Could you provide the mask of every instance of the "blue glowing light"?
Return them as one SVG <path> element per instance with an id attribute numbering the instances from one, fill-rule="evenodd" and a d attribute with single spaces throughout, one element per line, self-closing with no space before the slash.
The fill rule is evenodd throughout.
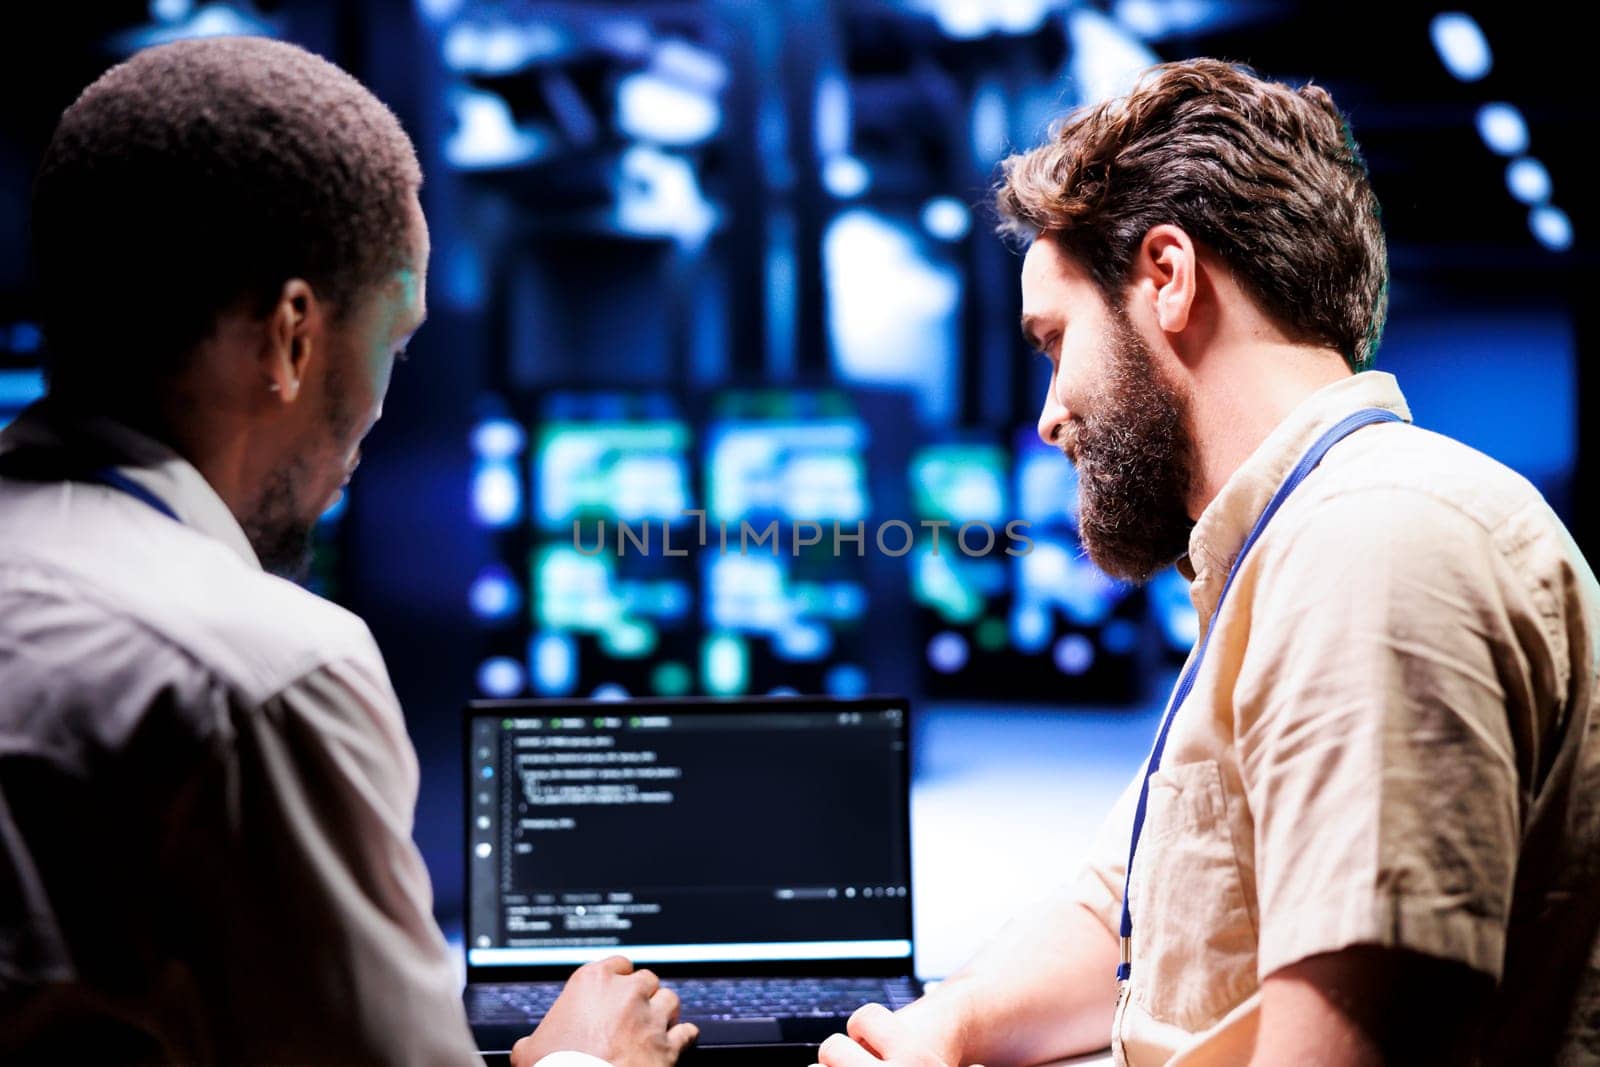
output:
<path id="1" fill-rule="evenodd" d="M 876 212 L 858 208 L 842 212 L 829 223 L 823 237 L 823 265 L 829 293 L 827 325 L 837 374 L 851 384 L 908 387 L 915 393 L 919 414 L 931 423 L 951 418 L 954 401 L 950 384 L 955 378 L 957 312 L 961 293 L 960 273 L 947 263 L 928 257 L 925 240 L 913 228 Z"/>
<path id="2" fill-rule="evenodd" d="M 630 695 L 627 689 L 618 683 L 602 683 L 591 692 L 591 699 L 598 701 L 615 702 L 626 700 Z"/>
<path id="3" fill-rule="evenodd" d="M 1489 73 L 1492 66 L 1492 53 L 1483 32 L 1471 16 L 1460 12 L 1445 12 L 1435 16 L 1430 22 L 1430 36 L 1442 62 L 1450 73 L 1460 81 L 1470 82 L 1479 80 Z"/>
<path id="4" fill-rule="evenodd" d="M 451 96 L 458 128 L 445 141 L 444 154 L 450 163 L 464 169 L 475 169 L 513 166 L 533 159 L 547 147 L 548 138 L 538 132 L 517 126 L 506 100 L 488 91 L 462 89 Z"/>
<path id="5" fill-rule="evenodd" d="M 1086 104 L 1098 102 L 1122 95 L 1131 89 L 1140 74 L 1160 60 L 1152 50 L 1107 16 L 1085 6 L 1077 6 L 1065 17 L 1073 51 L 1069 64 L 1072 80 L 1078 90 L 1079 103 Z"/>
<path id="6" fill-rule="evenodd" d="M 493 563 L 482 569 L 469 588 L 469 602 L 474 615 L 484 620 L 501 620 L 516 614 L 521 604 L 520 590 L 508 568 L 498 563 Z"/>
<path id="7" fill-rule="evenodd" d="M 1508 103 L 1496 102 L 1483 105 L 1477 113 L 1476 120 L 1477 129 L 1486 146 L 1498 154 L 1505 156 L 1516 156 L 1526 151 L 1529 144 L 1529 132 L 1525 119 L 1516 107 Z"/>
<path id="8" fill-rule="evenodd" d="M 708 636 L 703 645 L 703 674 L 708 693 L 712 695 L 731 695 L 743 692 L 748 684 L 748 651 L 743 640 L 734 634 L 721 633 Z"/>
<path id="9" fill-rule="evenodd" d="M 1012 613 L 1011 628 L 1013 642 L 1021 652 L 1034 653 L 1041 651 L 1048 643 L 1052 630 L 1051 616 L 1047 607 L 1033 600 L 1019 600 Z"/>
<path id="10" fill-rule="evenodd" d="M 1530 228 L 1536 239 L 1546 248 L 1553 251 L 1565 251 L 1572 246 L 1574 239 L 1573 227 L 1569 218 L 1564 211 L 1552 205 L 1545 205 L 1532 209 L 1529 220 Z"/>
<path id="11" fill-rule="evenodd" d="M 44 372 L 36 370 L 18 370 L 16 371 L 0 371 L 0 410 L 20 410 L 44 396 L 45 390 Z"/>
<path id="12" fill-rule="evenodd" d="M 540 695 L 565 695 L 571 692 L 576 683 L 577 667 L 577 651 L 575 642 L 570 635 L 563 633 L 538 633 L 531 638 L 529 644 L 529 660 L 532 667 L 534 688 Z"/>
<path id="13" fill-rule="evenodd" d="M 1094 644 L 1083 634 L 1069 634 L 1062 637 L 1054 647 L 1053 658 L 1057 667 L 1063 674 L 1080 675 L 1086 672 L 1093 664 L 1095 656 Z"/>
<path id="14" fill-rule="evenodd" d="M 830 73 L 819 79 L 816 101 L 815 132 L 817 150 L 820 157 L 829 158 L 842 155 L 848 152 L 850 142 L 851 120 L 849 91 L 845 79 L 836 73 Z"/>
<path id="15" fill-rule="evenodd" d="M 525 673 L 521 663 L 517 660 L 509 657 L 494 657 L 484 661 L 480 666 L 477 675 L 477 683 L 481 692 L 488 696 L 496 698 L 508 698 L 520 694 L 525 684 Z"/>
<path id="16" fill-rule="evenodd" d="M 965 237 L 970 229 L 970 211 L 962 201 L 955 197 L 944 196 L 931 199 L 924 204 L 921 214 L 922 225 L 933 237 L 955 243 Z"/>
<path id="17" fill-rule="evenodd" d="M 20 354 L 33 354 L 41 349 L 43 341 L 42 331 L 36 323 L 22 321 L 13 324 L 10 331 L 9 347 L 12 352 Z"/>
<path id="18" fill-rule="evenodd" d="M 947 674 L 956 673 L 965 667 L 969 659 L 969 649 L 967 641 L 959 634 L 951 631 L 943 631 L 930 639 L 927 649 L 927 656 L 929 663 L 936 671 Z"/>
<path id="19" fill-rule="evenodd" d="M 1189 594 L 1189 582 L 1174 568 L 1169 568 L 1156 576 L 1147 587 L 1152 608 L 1168 646 L 1175 651 L 1188 651 L 1198 638 L 1199 622 Z"/>
<path id="20" fill-rule="evenodd" d="M 1128 619 L 1113 619 L 1105 624 L 1101 633 L 1101 644 L 1105 651 L 1114 655 L 1124 656 L 1132 654 L 1139 644 L 1139 627 Z"/>
<path id="21" fill-rule="evenodd" d="M 504 462 L 487 462 L 479 465 L 474 475 L 472 486 L 472 505 L 474 516 L 480 524 L 491 527 L 503 527 L 518 521 L 522 512 L 522 493 L 520 481 L 514 468 Z"/>
<path id="22" fill-rule="evenodd" d="M 867 692 L 869 684 L 868 675 L 864 669 L 854 664 L 838 664 L 828 670 L 823 679 L 824 688 L 828 694 L 840 697 L 859 697 Z"/>
<path id="23" fill-rule="evenodd" d="M 324 511 L 319 517 L 318 522 L 322 524 L 332 524 L 338 522 L 347 510 L 348 491 L 341 491 L 332 503 Z"/>
<path id="24" fill-rule="evenodd" d="M 616 225 L 625 232 L 644 235 L 673 237 L 686 247 L 699 247 L 716 224 L 717 212 L 702 194 L 695 171 L 687 159 L 644 144 L 635 144 L 622 154 L 616 177 Z"/>
<path id="25" fill-rule="evenodd" d="M 149 7 L 150 14 L 153 19 L 164 22 L 174 22 L 182 19 L 189 15 L 193 5 L 191 0 L 150 0 Z"/>
<path id="26" fill-rule="evenodd" d="M 1547 168 L 1538 160 L 1531 157 L 1521 157 L 1509 164 L 1506 173 L 1507 186 L 1513 196 L 1523 203 L 1532 206 L 1544 203 L 1551 197 L 1552 183 Z"/>
<path id="27" fill-rule="evenodd" d="M 823 167 L 822 174 L 823 186 L 834 196 L 841 199 L 852 199 L 864 193 L 870 185 L 871 175 L 865 164 L 855 157 L 845 154 L 839 154 L 828 158 Z"/>
<path id="28" fill-rule="evenodd" d="M 451 27 L 444 39 L 442 53 L 446 65 L 456 71 L 492 75 L 511 74 L 531 64 L 557 57 L 566 50 L 568 43 L 565 33 L 550 24 L 531 22 L 514 25 L 505 23 L 491 24 L 460 22 Z"/>
<path id="29" fill-rule="evenodd" d="M 525 444 L 525 435 L 521 426 L 513 420 L 502 418 L 492 418 L 479 423 L 473 430 L 471 440 L 473 450 L 480 459 L 488 461 L 502 461 L 512 459 L 521 452 Z"/>
<path id="30" fill-rule="evenodd" d="M 1009 110 L 1004 90 L 998 82 L 991 81 L 981 84 L 974 94 L 971 116 L 971 137 L 975 158 L 986 164 L 992 164 L 1003 156 L 1009 146 Z"/>
<path id="31" fill-rule="evenodd" d="M 183 39 L 229 36 L 275 36 L 275 27 L 270 23 L 225 3 L 214 2 L 195 9 L 191 3 L 178 3 L 171 0 L 155 0 L 148 9 L 158 25 L 136 29 L 117 35 L 112 45 L 120 51 L 130 52 Z"/>
<path id="32" fill-rule="evenodd" d="M 657 144 L 680 146 L 696 144 L 710 138 L 721 125 L 721 109 L 713 97 L 648 71 L 631 74 L 622 79 L 617 90 L 617 119 L 620 129 L 630 137 Z"/>

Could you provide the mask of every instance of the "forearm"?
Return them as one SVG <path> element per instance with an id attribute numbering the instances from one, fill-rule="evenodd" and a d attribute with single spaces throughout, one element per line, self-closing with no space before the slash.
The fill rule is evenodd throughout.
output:
<path id="1" fill-rule="evenodd" d="M 1047 914 L 1026 916 L 1013 920 L 979 955 L 907 1012 L 951 1014 L 961 1063 L 1032 1064 L 1104 1048 L 1109 1042 L 1116 995 L 1114 973 L 1119 955 L 1117 941 L 1094 914 L 1080 904 L 1068 903 Z"/>

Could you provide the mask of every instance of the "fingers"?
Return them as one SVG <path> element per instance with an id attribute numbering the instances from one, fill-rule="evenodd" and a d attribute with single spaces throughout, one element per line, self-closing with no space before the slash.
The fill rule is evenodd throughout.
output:
<path id="1" fill-rule="evenodd" d="M 699 1031 L 697 1025 L 690 1023 L 681 1023 L 671 1027 L 667 1032 L 667 1039 L 672 1056 L 676 1058 L 698 1037 Z"/>
<path id="2" fill-rule="evenodd" d="M 633 964 L 626 956 L 615 955 L 591 962 L 588 966 L 597 970 L 622 975 L 633 973 Z"/>
<path id="3" fill-rule="evenodd" d="M 881 1067 L 881 1061 L 869 1053 L 848 1036 L 841 1034 L 834 1034 L 824 1041 L 818 1051 L 818 1059 L 821 1067 Z"/>
<path id="4" fill-rule="evenodd" d="M 870 1003 L 858 1009 L 850 1018 L 847 1024 L 847 1033 L 862 1045 L 887 1058 L 901 1054 L 902 1037 L 906 1030 L 904 1023 L 896 1018 L 887 1008 L 880 1004 Z"/>
<path id="5" fill-rule="evenodd" d="M 660 979 L 654 972 L 648 969 L 642 969 L 635 972 L 633 976 L 638 983 L 646 1000 L 652 998 L 661 987 Z"/>
<path id="6" fill-rule="evenodd" d="M 655 1017 L 661 1020 L 664 1026 L 670 1027 L 678 1021 L 681 1006 L 679 995 L 672 989 L 663 987 L 658 989 L 650 999 L 650 1007 Z"/>

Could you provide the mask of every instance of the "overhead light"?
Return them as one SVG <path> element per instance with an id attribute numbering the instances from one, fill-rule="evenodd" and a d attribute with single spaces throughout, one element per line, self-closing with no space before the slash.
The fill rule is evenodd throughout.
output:
<path id="1" fill-rule="evenodd" d="M 931 638 L 927 647 L 927 656 L 930 666 L 941 673 L 949 674 L 958 672 L 966 666 L 969 658 L 969 647 L 967 641 L 958 633 L 951 631 L 944 631 Z"/>
<path id="2" fill-rule="evenodd" d="M 921 219 L 924 228 L 934 237 L 951 242 L 959 241 L 966 236 L 970 228 L 970 212 L 962 201 L 955 197 L 943 196 L 933 198 L 926 202 L 922 210 Z"/>
<path id="3" fill-rule="evenodd" d="M 845 79 L 836 73 L 830 73 L 820 78 L 817 90 L 815 118 L 815 136 L 818 153 L 824 158 L 844 155 L 849 149 L 851 128 L 850 95 Z"/>
<path id="4" fill-rule="evenodd" d="M 474 615 L 485 620 L 501 620 L 514 615 L 520 606 L 521 600 L 520 591 L 510 571 L 502 564 L 495 563 L 485 567 L 474 580 L 469 590 L 469 602 Z"/>
<path id="5" fill-rule="evenodd" d="M 1477 113 L 1476 122 L 1479 133 L 1484 142 L 1492 151 L 1504 156 L 1516 156 L 1525 152 L 1529 144 L 1529 134 L 1526 122 L 1520 111 L 1512 104 L 1496 102 L 1483 105 Z"/>
<path id="6" fill-rule="evenodd" d="M 118 35 L 112 42 L 113 48 L 130 53 L 149 47 L 185 39 L 231 36 L 276 36 L 276 26 L 247 11 L 242 11 L 227 3 L 213 3 L 194 9 L 192 3 L 178 3 L 171 0 L 154 0 L 149 9 L 152 16 L 159 24 L 152 27 L 141 27 Z"/>
<path id="7" fill-rule="evenodd" d="M 548 139 L 534 131 L 518 127 L 505 100 L 492 92 L 476 90 L 459 90 L 452 97 L 458 125 L 446 141 L 444 151 L 447 160 L 458 168 L 471 169 L 511 166 L 529 161 L 545 149 Z"/>
<path id="8" fill-rule="evenodd" d="M 547 632 L 533 635 L 529 643 L 529 659 L 533 668 L 533 679 L 536 690 L 543 695 L 565 695 L 571 692 L 576 683 L 577 669 L 577 650 L 575 641 L 570 634 L 562 632 Z"/>
<path id="9" fill-rule="evenodd" d="M 1067 26 L 1072 46 L 1070 72 L 1081 104 L 1091 104 L 1121 96 L 1130 90 L 1142 72 L 1159 62 L 1159 58 L 1151 49 L 1103 14 L 1080 6 L 1067 15 Z"/>
<path id="10" fill-rule="evenodd" d="M 1492 53 L 1481 28 L 1470 15 L 1459 12 L 1445 12 L 1435 16 L 1430 22 L 1430 35 L 1441 60 L 1449 72 L 1459 80 L 1466 82 L 1478 81 L 1488 74 L 1492 66 Z"/>
<path id="11" fill-rule="evenodd" d="M 1529 221 L 1530 229 L 1537 240 L 1546 248 L 1553 251 L 1565 251 L 1571 248 L 1574 240 L 1573 228 L 1570 220 L 1564 211 L 1552 205 L 1544 205 L 1531 210 Z"/>
<path id="12" fill-rule="evenodd" d="M 568 39 L 564 32 L 554 26 L 536 22 L 521 24 L 460 22 L 451 27 L 444 37 L 442 55 L 446 65 L 456 71 L 494 76 L 514 73 L 533 64 L 560 56 L 568 49 Z"/>
<path id="13" fill-rule="evenodd" d="M 483 661 L 477 673 L 477 683 L 480 691 L 488 696 L 496 698 L 509 698 L 519 695 L 524 688 L 526 678 L 524 669 L 520 662 L 509 657 L 494 657 Z"/>
<path id="14" fill-rule="evenodd" d="M 174 22 L 182 20 L 190 13 L 193 5 L 191 0 L 151 0 L 149 7 L 150 16 L 157 21 L 166 22 Z"/>
<path id="15" fill-rule="evenodd" d="M 1525 204 L 1532 206 L 1543 203 L 1551 197 L 1552 183 L 1547 168 L 1538 160 L 1531 157 L 1523 157 L 1513 161 L 1507 168 L 1506 177 L 1508 187 L 1514 197 Z"/>
<path id="16" fill-rule="evenodd" d="M 513 420 L 505 418 L 491 418 L 481 422 L 474 428 L 471 438 L 472 448 L 479 458 L 486 460 L 507 460 L 513 458 L 522 451 L 525 443 L 525 435 L 521 426 Z"/>
<path id="17" fill-rule="evenodd" d="M 671 236 L 687 247 L 698 247 L 715 226 L 717 213 L 701 192 L 696 175 L 688 160 L 647 145 L 633 145 L 622 155 L 617 174 L 616 224 L 626 232 L 644 235 Z"/>
<path id="18" fill-rule="evenodd" d="M 618 125 L 623 132 L 633 138 L 658 144 L 681 146 L 702 142 L 714 134 L 721 124 L 721 110 L 715 99 L 705 93 L 646 71 L 628 75 L 618 84 L 617 97 Z"/>
<path id="19" fill-rule="evenodd" d="M 851 199 L 864 193 L 870 184 L 871 177 L 868 168 L 858 158 L 841 153 L 828 159 L 823 168 L 823 184 L 832 195 L 841 199 Z"/>
<path id="20" fill-rule="evenodd" d="M 512 524 L 521 516 L 522 506 L 521 486 L 515 470 L 503 462 L 481 463 L 474 475 L 472 486 L 472 503 L 474 515 L 481 524 L 490 527 L 503 527 Z"/>

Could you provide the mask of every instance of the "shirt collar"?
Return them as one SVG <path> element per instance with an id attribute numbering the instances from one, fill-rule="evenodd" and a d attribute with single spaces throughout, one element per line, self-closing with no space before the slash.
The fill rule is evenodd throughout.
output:
<path id="1" fill-rule="evenodd" d="M 1190 595 L 1204 628 L 1208 623 L 1227 575 L 1250 530 L 1300 458 L 1322 433 L 1356 410 L 1373 407 L 1391 410 L 1410 423 L 1411 414 L 1393 374 L 1368 370 L 1322 387 L 1295 407 L 1235 471 L 1205 509 L 1191 532 L 1188 555 L 1179 562 L 1179 570 L 1192 581 Z"/>
<path id="2" fill-rule="evenodd" d="M 76 442 L 89 442 L 114 456 L 114 469 L 154 494 L 177 514 L 183 524 L 223 543 L 251 568 L 261 569 L 259 561 L 238 521 L 203 475 L 172 448 L 126 425 L 103 416 L 70 414 L 45 400 L 28 408 L 0 434 L 0 452 L 22 447 L 63 448 Z"/>

